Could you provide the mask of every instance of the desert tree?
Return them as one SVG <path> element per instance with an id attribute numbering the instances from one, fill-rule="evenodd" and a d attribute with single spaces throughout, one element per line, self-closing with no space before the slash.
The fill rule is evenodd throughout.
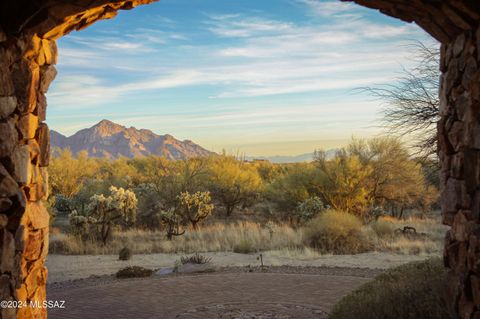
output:
<path id="1" fill-rule="evenodd" d="M 319 175 L 314 165 L 310 163 L 297 163 L 286 165 L 283 173 L 272 180 L 266 187 L 265 195 L 268 200 L 273 203 L 283 219 L 287 219 L 292 225 L 299 221 L 299 211 L 301 204 L 318 195 L 318 185 L 322 184 L 319 179 Z"/>
<path id="2" fill-rule="evenodd" d="M 68 148 L 63 150 L 57 150 L 57 155 L 52 158 L 48 168 L 49 174 L 49 182 L 51 189 L 53 195 L 60 194 L 67 198 L 71 198 L 80 191 L 83 186 L 83 183 L 86 177 L 91 176 L 98 170 L 98 166 L 95 160 L 89 159 L 86 152 L 79 152 L 75 158 L 72 153 Z"/>
<path id="3" fill-rule="evenodd" d="M 362 90 L 368 92 L 383 102 L 382 114 L 382 125 L 388 132 L 397 136 L 406 136 L 411 139 L 417 156 L 423 160 L 435 157 L 437 150 L 437 143 L 436 124 L 439 119 L 439 95 L 440 71 L 439 67 L 440 53 L 439 46 L 435 44 L 428 45 L 420 42 L 415 42 L 408 46 L 414 53 L 412 59 L 414 66 L 409 69 L 403 68 L 402 74 L 391 84 L 380 86 L 363 88 Z"/>
<path id="4" fill-rule="evenodd" d="M 372 199 L 369 195 L 369 178 L 372 173 L 372 167 L 361 162 L 358 156 L 349 154 L 344 150 L 339 150 L 333 159 L 327 159 L 325 153 L 320 151 L 315 151 L 315 164 L 322 177 L 322 181 L 319 185 L 320 194 L 324 199 L 326 203 L 334 209 L 362 216 L 367 214 L 371 205 Z"/>
<path id="5" fill-rule="evenodd" d="M 55 150 L 54 153 L 57 156 L 52 157 L 48 168 L 50 193 L 55 200 L 54 207 L 56 212 L 65 212 L 70 213 L 74 210 L 79 210 L 79 200 L 78 196 L 82 191 L 89 178 L 95 175 L 99 168 L 99 164 L 97 160 L 88 158 L 87 152 L 79 152 L 75 158 L 72 153 L 68 148 L 63 150 Z"/>
<path id="6" fill-rule="evenodd" d="M 260 194 L 262 186 L 262 180 L 256 168 L 248 163 L 236 159 L 235 157 L 223 155 L 211 159 L 209 167 L 209 171 L 210 183 L 209 188 L 213 196 L 225 209 L 227 216 L 231 216 L 235 209 L 241 205 L 247 206 L 253 202 Z"/>
<path id="7" fill-rule="evenodd" d="M 368 197 L 372 199 L 374 207 L 380 207 L 390 210 L 391 214 L 400 218 L 406 208 L 418 208 L 424 211 L 430 207 L 435 200 L 435 187 L 431 185 L 426 181 L 421 164 L 413 160 L 406 147 L 399 138 L 391 137 L 376 137 L 368 140 L 362 139 L 353 139 L 346 149 L 347 153 L 351 156 L 357 156 L 363 165 L 371 168 L 371 172 L 368 177 L 368 187 L 369 193 Z"/>

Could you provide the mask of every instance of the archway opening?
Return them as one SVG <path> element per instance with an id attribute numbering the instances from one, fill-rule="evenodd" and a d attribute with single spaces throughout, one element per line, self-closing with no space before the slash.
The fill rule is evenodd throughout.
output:
<path id="1" fill-rule="evenodd" d="M 5 150 L 2 163 L 3 203 L 9 214 L 3 214 L 2 268 L 4 287 L 10 287 L 6 298 L 15 299 L 22 297 L 44 299 L 46 271 L 42 264 L 47 251 L 46 241 L 48 215 L 38 200 L 46 195 L 47 176 L 44 169 L 48 164 L 48 130 L 44 124 L 39 124 L 44 121 L 46 103 L 44 94 L 55 73 L 49 65 L 55 62 L 56 52 L 54 40 L 72 29 L 86 27 L 98 19 L 112 17 L 118 9 L 129 8 L 148 1 L 126 1 L 107 5 L 91 4 L 66 5 L 58 3 L 42 6 L 24 6 L 22 14 L 6 19 L 1 32 L 3 63 L 2 112 L 4 109 Z M 476 138 L 477 126 L 475 112 L 478 99 L 478 48 L 475 30 L 478 26 L 478 8 L 468 2 L 449 2 L 441 5 L 441 11 L 422 1 L 415 10 L 401 4 L 383 1 L 373 4 L 387 13 L 410 21 L 415 21 L 444 43 L 441 70 L 445 73 L 441 91 L 442 107 L 442 119 L 439 125 L 440 152 L 443 168 L 444 200 L 443 205 L 444 221 L 454 226 L 447 239 L 446 262 L 451 271 L 451 298 L 459 297 L 461 302 L 457 311 L 471 316 L 476 311 L 474 299 L 478 290 L 476 273 L 477 247 L 475 232 L 477 221 L 477 164 Z M 16 310 L 9 310 L 1 316 L 15 316 Z M 11 11 L 21 11 L 18 6 L 10 6 Z M 45 309 L 33 311 L 41 315 L 45 313 Z M 19 311 L 19 316 L 26 316 L 26 311 Z"/>

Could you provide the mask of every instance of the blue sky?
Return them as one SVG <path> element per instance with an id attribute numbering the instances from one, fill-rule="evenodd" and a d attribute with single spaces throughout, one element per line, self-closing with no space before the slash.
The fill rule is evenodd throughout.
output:
<path id="1" fill-rule="evenodd" d="M 376 121 L 379 117 L 380 103 L 365 94 L 359 93 L 355 88 L 392 83 L 404 67 L 408 68 L 412 54 L 407 44 L 415 40 L 432 41 L 420 28 L 382 15 L 378 12 L 340 1 L 301 0 L 163 0 L 157 3 L 122 12 L 112 20 L 101 21 L 80 32 L 75 32 L 59 40 L 59 73 L 48 94 L 48 122 L 51 128 L 68 135 L 94 124 L 102 119 L 109 119 L 123 125 L 150 129 L 159 134 L 171 134 L 180 139 L 190 139 L 211 150 L 252 155 L 292 155 L 310 152 L 317 148 L 331 148 L 343 145 L 352 137 L 369 137 L 379 133 Z"/>

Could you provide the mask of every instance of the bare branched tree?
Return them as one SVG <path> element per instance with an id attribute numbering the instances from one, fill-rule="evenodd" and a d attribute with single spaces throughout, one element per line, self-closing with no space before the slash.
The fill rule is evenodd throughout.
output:
<path id="1" fill-rule="evenodd" d="M 440 51 L 438 46 L 428 45 L 420 42 L 416 42 L 408 46 L 414 52 L 413 59 L 416 64 L 410 71 L 404 68 L 403 73 L 394 83 L 378 87 L 369 87 L 363 89 L 384 102 L 384 106 L 382 110 L 382 126 L 387 129 L 389 133 L 398 136 L 408 136 L 412 141 L 416 156 L 425 161 L 433 158 L 437 152 L 437 145 L 436 124 L 439 119 L 439 90 L 440 72 L 439 67 Z"/>

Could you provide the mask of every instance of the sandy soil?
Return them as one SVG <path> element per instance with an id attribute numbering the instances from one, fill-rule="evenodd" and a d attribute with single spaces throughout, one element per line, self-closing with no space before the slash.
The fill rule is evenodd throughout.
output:
<path id="1" fill-rule="evenodd" d="M 154 269 L 173 266 L 176 260 L 179 260 L 182 255 L 174 254 L 162 254 L 134 255 L 130 261 L 118 261 L 118 255 L 61 255 L 49 254 L 47 260 L 47 265 L 49 272 L 49 283 L 59 282 L 95 276 L 110 275 L 127 266 L 136 265 Z M 289 266 L 336 267 L 359 268 L 385 269 L 409 262 L 423 260 L 434 255 L 404 255 L 374 252 L 354 255 L 326 255 L 311 257 L 302 257 L 283 256 L 278 252 L 263 252 L 263 260 L 265 265 L 278 266 L 288 265 Z M 257 260 L 258 254 L 240 254 L 228 252 L 224 253 L 215 252 L 203 254 L 211 257 L 214 264 L 219 267 L 257 266 L 261 263 Z"/>

